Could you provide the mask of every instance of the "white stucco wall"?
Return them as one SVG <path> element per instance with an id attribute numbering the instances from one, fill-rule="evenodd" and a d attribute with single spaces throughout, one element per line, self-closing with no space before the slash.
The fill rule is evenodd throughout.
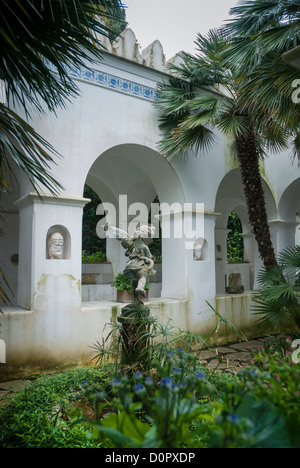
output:
<path id="1" fill-rule="evenodd" d="M 190 157 L 187 161 L 177 160 L 168 163 L 157 151 L 160 137 L 157 112 L 149 95 L 160 81 L 167 79 L 165 73 L 115 55 L 105 54 L 103 62 L 93 66 L 92 75 L 83 69 L 76 81 L 80 89 L 80 95 L 55 115 L 33 116 L 31 124 L 63 157 L 53 166 L 52 173 L 65 188 L 57 201 L 47 196 L 43 204 L 22 185 L 21 193 L 12 197 L 13 202 L 20 200 L 12 207 L 20 212 L 18 218 L 7 231 L 4 249 L 19 254 L 18 277 L 10 264 L 16 296 L 15 309 L 5 309 L 1 336 L 6 342 L 8 364 L 16 365 L 77 361 L 85 362 L 90 355 L 88 347 L 100 337 L 104 325 L 120 310 L 120 305 L 112 304 L 81 303 L 81 238 L 83 205 L 88 201 L 82 198 L 85 182 L 89 183 L 103 201 L 117 203 L 119 195 L 127 194 L 129 203 L 140 201 L 150 204 L 157 194 L 162 203 L 204 203 L 204 236 L 206 240 L 205 258 L 195 262 L 192 251 L 185 249 L 184 239 L 163 239 L 162 289 L 160 301 L 152 303 L 153 312 L 165 319 L 166 315 L 173 316 L 177 326 L 204 334 L 214 323 L 214 316 L 206 301 L 228 314 L 228 298 L 222 302 L 222 291 L 225 292 L 227 219 L 231 210 L 235 208 L 241 217 L 246 243 L 246 253 L 254 283 L 260 263 L 248 222 L 242 188 L 236 163 L 230 159 L 228 151 L 229 141 L 218 134 L 214 146 L 208 153 Z M 263 167 L 267 205 L 275 246 L 279 249 L 295 242 L 296 212 L 300 212 L 299 181 L 300 170 L 297 164 L 292 164 L 286 154 L 269 156 Z M 54 261 L 46 258 L 46 239 L 48 231 L 52 226 L 61 226 L 70 233 L 70 256 L 64 260 Z M 108 241 L 108 255 L 116 275 L 124 263 L 124 253 L 116 241 Z M 249 309 L 251 300 L 247 297 L 242 324 L 246 329 L 253 320 Z M 99 76 L 106 80 L 104 86 L 98 84 Z M 233 318 L 240 306 L 235 306 Z M 122 82 L 128 88 L 121 89 Z M 161 224 L 164 230 L 164 216 Z"/>

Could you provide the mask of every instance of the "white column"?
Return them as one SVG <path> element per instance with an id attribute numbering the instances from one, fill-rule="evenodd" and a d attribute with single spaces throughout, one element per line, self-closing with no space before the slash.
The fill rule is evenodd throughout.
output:
<path id="1" fill-rule="evenodd" d="M 216 277 L 216 289 L 217 293 L 225 293 L 227 284 L 227 242 L 228 234 L 230 230 L 226 228 L 215 228 L 215 255 L 216 261 L 215 259 Z"/>
<path id="2" fill-rule="evenodd" d="M 276 219 L 269 222 L 271 234 L 274 244 L 275 249 L 277 254 L 281 252 L 285 249 L 295 246 L 295 237 L 297 224 L 299 224 L 295 218 L 294 222 L 292 221 L 288 221 Z"/>
<path id="3" fill-rule="evenodd" d="M 54 197 L 50 195 L 44 195 L 42 202 L 37 195 L 32 193 L 17 201 L 15 205 L 19 208 L 20 220 L 19 255 L 18 305 L 24 308 L 39 311 L 52 312 L 56 309 L 79 308 L 81 303 L 81 262 L 82 240 L 82 219 L 83 207 L 89 200 L 78 197 Z M 64 253 L 62 259 L 49 259 L 47 248 L 47 237 L 49 232 L 60 231 L 64 238 Z"/>

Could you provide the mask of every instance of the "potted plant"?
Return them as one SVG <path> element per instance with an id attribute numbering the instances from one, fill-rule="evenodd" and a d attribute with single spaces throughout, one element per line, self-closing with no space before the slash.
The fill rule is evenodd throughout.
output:
<path id="1" fill-rule="evenodd" d="M 132 301 L 131 292 L 131 283 L 129 278 L 120 272 L 119 274 L 115 276 L 114 281 L 115 282 L 111 285 L 117 290 L 117 302 L 126 303 L 128 303 Z M 148 281 L 145 287 L 146 293 L 146 297 L 141 297 L 142 302 L 143 301 L 147 301 L 149 298 L 150 283 Z"/>

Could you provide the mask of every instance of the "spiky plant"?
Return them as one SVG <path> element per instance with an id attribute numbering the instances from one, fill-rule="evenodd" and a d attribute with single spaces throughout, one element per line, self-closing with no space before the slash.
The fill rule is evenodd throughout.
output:
<path id="1" fill-rule="evenodd" d="M 256 314 L 260 315 L 260 321 L 268 325 L 277 326 L 283 326 L 296 324 L 300 329 L 300 245 L 286 249 L 278 256 L 278 265 L 271 268 L 263 268 L 258 276 L 259 289 L 258 294 L 254 296 Z"/>

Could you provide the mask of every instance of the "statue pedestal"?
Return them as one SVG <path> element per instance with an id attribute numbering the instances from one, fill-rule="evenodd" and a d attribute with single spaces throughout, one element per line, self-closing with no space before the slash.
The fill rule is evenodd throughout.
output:
<path id="1" fill-rule="evenodd" d="M 122 361 L 123 371 L 126 372 L 126 366 L 127 370 L 134 369 L 136 372 L 136 367 L 141 367 L 144 371 L 147 364 L 147 357 L 149 338 L 149 334 L 148 336 L 150 321 L 149 323 L 150 309 L 141 302 L 134 302 L 122 308 L 122 313 L 118 320 L 122 325 L 121 334 L 122 356 Z"/>

